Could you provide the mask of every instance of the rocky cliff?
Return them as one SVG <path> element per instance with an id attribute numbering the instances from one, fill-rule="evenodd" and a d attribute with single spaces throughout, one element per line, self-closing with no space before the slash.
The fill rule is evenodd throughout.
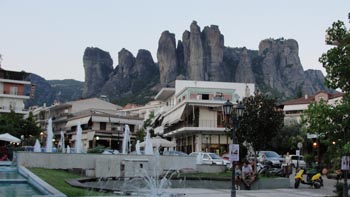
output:
<path id="1" fill-rule="evenodd" d="M 82 96 L 85 97 L 92 97 L 99 96 L 101 88 L 104 84 L 108 81 L 110 73 L 112 73 L 113 69 L 113 61 L 109 53 L 98 48 L 89 47 L 85 50 L 83 58 L 83 63 L 85 71 L 85 79 L 84 88 Z"/>
<path id="2" fill-rule="evenodd" d="M 79 99 L 82 95 L 83 89 L 83 82 L 77 81 L 72 79 L 58 80 L 46 80 L 40 76 L 35 74 L 29 74 L 26 80 L 31 81 L 31 84 L 35 85 L 35 91 L 34 98 L 25 101 L 26 108 L 30 106 L 35 106 L 33 105 L 41 106 L 45 103 L 48 107 L 55 102 L 66 102 Z M 30 86 L 26 86 L 25 91 L 25 95 L 29 95 L 31 90 L 30 91 Z"/>
<path id="3" fill-rule="evenodd" d="M 149 51 L 140 49 L 136 57 L 125 49 L 120 50 L 118 64 L 114 70 L 112 66 L 112 61 L 108 53 L 96 48 L 87 48 L 84 54 L 85 81 L 83 97 L 97 96 L 103 93 L 118 103 L 123 97 L 126 102 L 134 100 L 138 96 L 145 101 L 149 100 L 161 87 L 173 86 L 176 79 L 254 83 L 261 91 L 274 96 L 281 100 L 295 97 L 298 90 L 305 94 L 312 94 L 320 90 L 326 89 L 323 84 L 324 78 L 321 71 L 310 70 L 304 72 L 299 56 L 299 47 L 297 41 L 292 39 L 266 39 L 261 41 L 257 51 L 244 48 L 232 48 L 224 46 L 224 37 L 221 33 L 218 26 L 214 25 L 204 27 L 203 31 L 194 20 L 190 26 L 190 30 L 185 30 L 182 35 L 182 40 L 176 41 L 175 35 L 167 30 L 162 33 L 159 40 L 157 54 L 158 64 L 154 62 Z"/>

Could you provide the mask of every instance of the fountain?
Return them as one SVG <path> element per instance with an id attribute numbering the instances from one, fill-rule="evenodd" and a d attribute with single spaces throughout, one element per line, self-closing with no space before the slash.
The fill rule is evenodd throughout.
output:
<path id="1" fill-rule="evenodd" d="M 128 145 L 130 142 L 130 129 L 128 125 L 126 124 L 124 128 L 124 135 L 122 145 L 122 154 L 127 154 L 128 152 Z"/>
<path id="2" fill-rule="evenodd" d="M 61 148 L 62 153 L 65 153 L 65 144 L 64 135 L 63 131 L 60 132 L 61 136 L 59 146 L 60 144 Z"/>
<path id="3" fill-rule="evenodd" d="M 77 132 L 75 142 L 75 153 L 81 153 L 82 151 L 82 145 L 81 141 L 82 135 L 82 129 L 80 125 L 80 123 L 78 123 L 77 128 Z"/>
<path id="4" fill-rule="evenodd" d="M 68 144 L 67 147 L 66 151 L 67 153 L 71 153 L 70 146 Z"/>
<path id="5" fill-rule="evenodd" d="M 46 148 L 46 152 L 52 152 L 52 142 L 53 134 L 52 125 L 52 121 L 51 117 L 48 121 L 47 130 Z"/>
<path id="6" fill-rule="evenodd" d="M 41 147 L 40 143 L 38 139 L 37 138 L 34 146 L 34 152 L 41 152 Z"/>
<path id="7" fill-rule="evenodd" d="M 155 154 L 153 152 L 153 146 L 152 144 L 149 130 L 151 129 L 147 128 L 146 130 L 145 145 L 145 154 L 147 155 L 151 155 Z"/>
<path id="8" fill-rule="evenodd" d="M 135 147 L 136 151 L 137 156 L 138 155 L 141 155 L 140 145 L 140 141 L 138 139 Z"/>
<path id="9" fill-rule="evenodd" d="M 202 158 L 202 154 L 203 153 L 199 152 L 196 158 L 196 164 L 202 164 L 203 162 Z"/>

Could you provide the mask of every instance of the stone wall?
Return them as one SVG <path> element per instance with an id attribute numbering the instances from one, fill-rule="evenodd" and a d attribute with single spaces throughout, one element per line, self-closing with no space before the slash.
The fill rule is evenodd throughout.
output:
<path id="1" fill-rule="evenodd" d="M 121 167 L 123 163 L 124 165 L 123 173 L 128 176 L 135 175 L 137 171 L 145 171 L 150 175 L 156 173 L 161 173 L 168 170 L 190 169 L 197 170 L 195 157 L 187 156 L 160 156 L 158 161 L 157 156 L 145 155 L 114 155 L 92 154 L 72 154 L 50 153 L 21 152 L 17 152 L 17 164 L 27 167 L 36 167 L 52 169 L 82 169 L 87 172 L 86 175 L 100 177 L 104 177 L 121 176 Z"/>

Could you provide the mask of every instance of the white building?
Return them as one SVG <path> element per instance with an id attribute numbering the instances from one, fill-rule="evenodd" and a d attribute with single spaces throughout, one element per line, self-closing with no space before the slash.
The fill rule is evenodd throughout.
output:
<path id="1" fill-rule="evenodd" d="M 131 138 L 134 142 L 134 133 L 143 125 L 143 119 L 135 116 L 122 116 L 116 114 L 121 107 L 100 99 L 98 98 L 92 98 L 88 99 L 84 99 L 60 104 L 56 104 L 49 107 L 44 106 L 37 109 L 35 114 L 38 122 L 44 130 L 46 130 L 48 119 L 52 117 L 53 131 L 56 138 L 58 140 L 60 136 L 60 132 L 64 131 L 67 143 L 66 144 L 74 145 L 76 137 L 77 125 L 80 124 L 82 128 L 82 141 L 85 149 L 92 148 L 97 145 L 101 145 L 115 149 L 121 150 L 120 149 L 124 135 L 124 125 L 128 123 L 131 133 Z"/>
<path id="2" fill-rule="evenodd" d="M 198 151 L 207 151 L 220 153 L 228 151 L 228 145 L 232 141 L 225 133 L 222 108 L 223 104 L 228 100 L 235 104 L 237 100 L 240 101 L 245 97 L 252 96 L 255 90 L 255 85 L 250 83 L 236 83 L 220 82 L 198 81 L 175 80 L 175 88 L 163 88 L 154 98 L 161 101 L 165 104 L 155 116 L 154 124 L 159 126 L 155 129 L 155 133 L 176 141 L 177 149 L 188 153 Z"/>
<path id="3" fill-rule="evenodd" d="M 18 72 L 5 70 L 0 67 L 0 113 L 9 113 L 12 109 L 15 113 L 22 114 L 27 114 L 28 112 L 24 107 L 24 101 L 31 98 L 30 97 L 29 95 L 25 95 L 24 90 L 25 86 L 31 84 L 30 81 L 26 81 L 25 78 L 28 74 L 24 72 Z"/>
<path id="4" fill-rule="evenodd" d="M 319 102 L 322 100 L 328 104 L 333 106 L 337 104 L 337 103 L 341 101 L 344 94 L 339 92 L 333 93 L 328 93 L 324 91 L 320 91 L 315 94 L 310 96 L 306 95 L 304 97 L 296 99 L 289 100 L 283 103 L 283 109 L 285 116 L 284 120 L 285 124 L 290 124 L 295 122 L 300 124 L 301 120 L 301 115 L 303 111 L 308 109 L 308 106 L 312 103 Z"/>

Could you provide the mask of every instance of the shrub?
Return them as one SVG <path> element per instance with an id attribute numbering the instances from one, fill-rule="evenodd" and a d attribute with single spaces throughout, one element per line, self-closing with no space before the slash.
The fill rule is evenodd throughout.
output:
<path id="1" fill-rule="evenodd" d="M 338 182 L 339 183 L 336 183 L 335 187 L 337 189 L 333 192 L 336 193 L 338 197 L 343 197 L 343 183 L 342 182 Z M 348 191 L 349 189 L 349 184 L 348 186 Z"/>
<path id="2" fill-rule="evenodd" d="M 105 147 L 100 145 L 99 145 L 94 148 L 89 149 L 87 152 L 90 153 L 102 153 L 104 151 Z"/>

